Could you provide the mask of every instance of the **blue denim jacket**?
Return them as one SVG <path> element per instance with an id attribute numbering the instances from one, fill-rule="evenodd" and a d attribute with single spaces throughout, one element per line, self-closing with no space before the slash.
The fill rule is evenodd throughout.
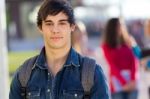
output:
<path id="1" fill-rule="evenodd" d="M 32 73 L 28 82 L 27 87 L 27 99 L 83 99 L 84 91 L 81 82 L 81 69 L 83 57 L 78 54 L 72 47 L 71 49 L 66 62 L 63 67 L 57 74 L 55 77 L 52 76 L 47 67 L 45 55 L 45 49 L 43 49 L 37 59 L 33 68 Z M 91 90 L 91 92 L 90 99 L 110 99 L 110 94 L 108 86 L 103 72 L 101 67 L 97 65 L 96 68 L 94 78 L 94 85 Z M 9 99 L 22 99 L 21 94 L 21 87 L 20 83 L 18 79 L 18 72 L 16 72 L 16 73 L 11 84 L 10 92 L 9 95 Z"/>

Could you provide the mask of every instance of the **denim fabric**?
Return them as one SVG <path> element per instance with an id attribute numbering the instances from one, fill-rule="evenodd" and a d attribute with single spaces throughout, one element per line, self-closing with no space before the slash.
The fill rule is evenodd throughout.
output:
<path id="1" fill-rule="evenodd" d="M 112 99 L 138 99 L 138 91 L 136 90 L 129 92 L 121 92 L 113 93 L 112 95 Z"/>
<path id="2" fill-rule="evenodd" d="M 57 74 L 55 77 L 52 76 L 47 67 L 45 55 L 45 50 L 44 47 L 37 59 L 33 68 L 32 73 L 28 82 L 27 87 L 26 99 L 83 99 L 84 93 L 84 91 L 81 82 L 81 71 L 83 59 L 83 57 L 78 54 L 73 48 L 71 48 L 67 59 L 66 62 L 63 67 Z M 94 78 L 94 85 L 91 90 L 91 92 L 90 99 L 110 99 L 109 89 L 103 72 L 100 66 L 97 65 L 96 68 Z M 9 95 L 9 99 L 22 99 L 21 94 L 21 87 L 20 83 L 18 79 L 18 72 L 16 72 L 16 73 L 11 84 L 10 92 Z"/>

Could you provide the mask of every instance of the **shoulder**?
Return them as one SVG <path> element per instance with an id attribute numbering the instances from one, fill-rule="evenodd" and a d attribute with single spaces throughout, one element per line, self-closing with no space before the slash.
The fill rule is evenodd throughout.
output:
<path id="1" fill-rule="evenodd" d="M 87 68 L 91 71 L 90 67 L 91 68 L 95 69 L 94 70 L 94 74 L 97 79 L 97 76 L 104 76 L 103 70 L 101 66 L 98 64 L 97 64 L 95 59 L 88 57 L 79 55 L 80 59 L 80 65 L 83 69 L 84 64 L 86 67 Z"/>
<path id="2" fill-rule="evenodd" d="M 92 89 L 92 93 L 95 94 L 96 94 L 97 98 L 101 97 L 103 99 L 110 99 L 110 90 L 108 84 L 108 82 L 105 75 L 104 74 L 103 69 L 102 71 L 101 65 L 100 67 L 97 63 L 96 65 L 94 77 L 94 84 Z"/>
<path id="3" fill-rule="evenodd" d="M 103 69 L 101 68 L 102 67 L 96 64 L 95 72 L 94 77 L 94 86 L 96 86 L 100 88 L 102 86 L 103 86 L 102 90 L 104 90 L 106 88 L 108 91 L 107 87 L 108 89 L 108 81 L 105 74 L 104 73 Z"/>
<path id="4" fill-rule="evenodd" d="M 105 80 L 105 75 L 103 70 L 101 66 L 97 64 L 96 63 L 95 74 L 95 79 L 99 78 L 97 79 L 101 78 L 104 78 Z"/>
<path id="5" fill-rule="evenodd" d="M 33 64 L 37 58 L 39 56 L 37 55 L 32 57 L 31 57 L 25 60 L 19 67 L 16 71 L 14 75 L 14 78 L 18 79 L 20 74 L 20 72 L 21 72 L 26 69 L 29 64 Z"/>

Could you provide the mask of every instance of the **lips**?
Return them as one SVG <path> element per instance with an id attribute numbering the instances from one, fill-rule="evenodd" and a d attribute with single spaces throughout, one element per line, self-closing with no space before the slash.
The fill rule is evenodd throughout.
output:
<path id="1" fill-rule="evenodd" d="M 50 37 L 51 40 L 58 41 L 59 40 L 64 38 L 62 37 Z"/>
<path id="2" fill-rule="evenodd" d="M 64 37 L 51 37 L 51 39 L 62 39 Z"/>

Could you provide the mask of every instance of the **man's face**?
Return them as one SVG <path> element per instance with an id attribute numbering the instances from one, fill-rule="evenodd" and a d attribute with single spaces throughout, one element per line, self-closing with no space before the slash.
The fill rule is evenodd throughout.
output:
<path id="1" fill-rule="evenodd" d="M 46 46 L 50 48 L 57 49 L 68 47 L 72 46 L 71 45 L 71 32 L 74 30 L 75 26 L 76 25 L 71 25 L 68 21 L 68 17 L 62 12 L 58 13 L 58 14 L 54 16 L 50 15 L 49 14 L 43 22 L 42 20 L 42 28 L 40 29 L 44 39 L 45 45 Z"/>

